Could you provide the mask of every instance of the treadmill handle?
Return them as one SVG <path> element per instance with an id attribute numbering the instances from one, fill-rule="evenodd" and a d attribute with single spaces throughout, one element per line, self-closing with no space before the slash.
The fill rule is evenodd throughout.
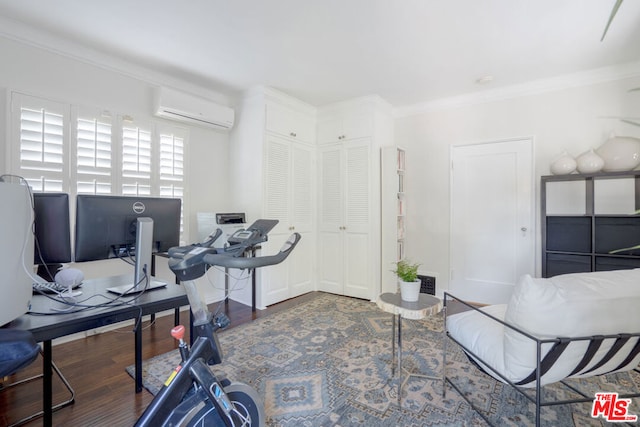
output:
<path id="1" fill-rule="evenodd" d="M 277 264 L 285 260 L 301 239 L 301 235 L 296 232 L 289 237 L 277 254 L 269 256 L 249 257 L 229 257 L 228 255 L 220 254 L 208 254 L 203 257 L 203 262 L 210 265 L 214 265 L 228 268 L 243 269 L 252 269 Z"/>

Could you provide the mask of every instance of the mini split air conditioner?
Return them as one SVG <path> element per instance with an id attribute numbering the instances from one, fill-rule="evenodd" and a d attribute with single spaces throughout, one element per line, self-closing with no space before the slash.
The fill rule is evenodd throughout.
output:
<path id="1" fill-rule="evenodd" d="M 154 113 L 156 116 L 173 120 L 217 129 L 226 130 L 231 129 L 234 123 L 234 110 L 230 108 L 215 103 L 211 101 L 167 88 L 160 87 L 156 89 L 154 99 Z"/>

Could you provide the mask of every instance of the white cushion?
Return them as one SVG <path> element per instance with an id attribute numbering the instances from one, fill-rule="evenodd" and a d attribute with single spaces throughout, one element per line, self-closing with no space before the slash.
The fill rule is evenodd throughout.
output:
<path id="1" fill-rule="evenodd" d="M 539 338 L 572 337 L 640 332 L 640 269 L 629 270 L 568 274 L 545 279 L 535 279 L 527 275 L 523 276 L 515 288 L 505 314 L 505 321 Z M 505 375 L 517 382 L 526 377 L 535 369 L 536 357 L 535 341 L 506 327 L 504 342 L 504 361 Z M 541 384 L 551 383 L 564 378 L 571 373 L 583 357 L 588 342 L 571 343 L 542 380 Z M 622 351 L 608 363 L 590 375 L 607 372 L 617 367 L 628 352 Z M 600 348 L 594 359 L 598 360 L 606 353 L 612 342 L 608 339 Z M 636 340 L 630 340 L 625 350 L 634 344 Z M 543 350 L 543 356 L 551 346 L 547 345 Z"/>
<path id="2" fill-rule="evenodd" d="M 450 335 L 476 355 L 486 363 L 481 362 L 478 358 L 473 358 L 485 371 L 497 379 L 503 381 L 486 366 L 487 364 L 499 372 L 504 372 L 503 342 L 504 338 L 504 326 L 500 323 L 474 310 L 467 311 L 447 316 L 447 329 Z M 503 321 L 507 308 L 506 304 L 488 306 L 481 308 L 481 310 Z"/>

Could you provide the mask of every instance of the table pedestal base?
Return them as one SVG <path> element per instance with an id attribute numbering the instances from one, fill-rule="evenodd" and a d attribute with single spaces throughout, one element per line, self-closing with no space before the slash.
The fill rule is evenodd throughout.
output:
<path id="1" fill-rule="evenodd" d="M 442 300 L 430 295 L 420 294 L 417 301 L 403 301 L 400 294 L 396 293 L 384 293 L 379 296 L 377 303 L 378 307 L 384 311 L 392 314 L 393 323 L 392 332 L 392 377 L 396 377 L 396 328 L 397 328 L 398 360 L 397 364 L 398 380 L 398 405 L 401 405 L 402 388 L 411 377 L 418 377 L 430 379 L 443 380 L 439 377 L 429 376 L 414 373 L 402 368 L 402 318 L 418 320 L 437 313 L 442 310 Z M 407 377 L 403 380 L 403 373 L 406 373 Z"/>

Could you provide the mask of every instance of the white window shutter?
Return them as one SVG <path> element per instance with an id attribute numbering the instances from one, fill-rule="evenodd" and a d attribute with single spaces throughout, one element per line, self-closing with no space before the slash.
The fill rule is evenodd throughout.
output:
<path id="1" fill-rule="evenodd" d="M 78 117 L 77 122 L 76 147 L 76 180 L 78 193 L 99 194 L 111 194 L 113 190 L 113 157 L 112 124 L 105 118 L 88 118 Z"/>
<path id="2" fill-rule="evenodd" d="M 164 197 L 180 198 L 182 202 L 181 225 L 180 223 L 181 235 L 184 235 L 184 167 L 185 145 L 185 138 L 180 135 L 169 132 L 159 134 L 160 147 L 159 158 L 159 196 Z"/>
<path id="3" fill-rule="evenodd" d="M 151 164 L 152 160 L 151 145 L 151 131 L 134 126 L 123 126 L 122 133 L 122 195 L 133 195 L 148 196 L 152 194 L 151 179 Z"/>
<path id="4" fill-rule="evenodd" d="M 66 131 L 69 120 L 69 109 L 66 105 L 39 99 L 20 94 L 13 94 L 14 130 L 14 147 L 18 147 L 17 152 L 13 157 L 13 171 L 27 180 L 34 191 L 64 191 L 68 183 L 68 138 Z"/>

